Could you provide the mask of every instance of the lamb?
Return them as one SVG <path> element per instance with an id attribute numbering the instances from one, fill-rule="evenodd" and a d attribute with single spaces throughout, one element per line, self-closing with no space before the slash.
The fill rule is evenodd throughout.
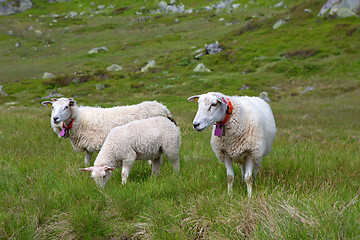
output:
<path id="1" fill-rule="evenodd" d="M 94 163 L 94 166 L 79 170 L 91 172 L 92 177 L 99 186 L 104 188 L 116 167 L 122 167 L 122 184 L 126 183 L 130 171 L 136 159 L 137 160 L 146 160 L 151 159 L 152 163 L 152 175 L 158 175 L 162 162 L 162 155 L 165 154 L 172 164 L 174 172 L 179 172 L 180 166 L 178 157 L 180 144 L 180 131 L 175 122 L 171 118 L 158 117 L 134 121 L 125 125 L 116 127 L 111 130 L 104 143 Z"/>
<path id="2" fill-rule="evenodd" d="M 227 172 L 228 193 L 231 194 L 232 190 L 234 176 L 233 163 L 240 163 L 242 175 L 247 185 L 248 196 L 251 197 L 253 180 L 256 176 L 260 166 L 262 158 L 270 153 L 276 132 L 276 126 L 272 111 L 269 105 L 264 101 L 257 97 L 226 96 L 218 92 L 210 92 L 205 94 L 189 97 L 188 101 L 198 102 L 198 110 L 193 122 L 193 126 L 194 130 L 201 132 L 211 125 L 215 124 L 213 127 L 213 133 L 211 139 L 211 145 L 213 150 L 219 161 L 225 164 Z"/>
<path id="3" fill-rule="evenodd" d="M 51 125 L 55 133 L 62 137 L 69 138 L 75 151 L 85 151 L 85 165 L 89 164 L 91 159 L 92 153 L 99 151 L 103 144 L 109 132 L 115 127 L 123 125 L 135 120 L 144 119 L 157 116 L 172 117 L 167 107 L 155 101 L 146 101 L 136 105 L 112 107 L 113 108 L 106 108 L 83 106 L 77 106 L 76 101 L 72 98 L 61 98 L 42 102 L 43 105 L 52 109 L 51 118 Z"/>

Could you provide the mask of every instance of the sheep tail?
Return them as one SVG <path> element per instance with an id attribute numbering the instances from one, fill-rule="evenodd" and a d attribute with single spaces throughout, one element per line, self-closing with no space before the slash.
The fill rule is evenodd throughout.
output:
<path id="1" fill-rule="evenodd" d="M 167 118 L 177 126 L 178 126 L 178 125 L 174 119 L 170 116 L 167 116 Z"/>

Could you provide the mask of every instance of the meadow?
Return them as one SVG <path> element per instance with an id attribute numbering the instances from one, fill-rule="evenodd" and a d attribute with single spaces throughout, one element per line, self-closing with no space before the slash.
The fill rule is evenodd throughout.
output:
<path id="1" fill-rule="evenodd" d="M 158 5 L 155 1 L 123 1 L 107 12 L 90 17 L 66 18 L 58 17 L 55 23 L 51 15 L 91 9 L 91 1 L 78 1 L 50 4 L 36 0 L 34 9 L 12 16 L 1 16 L 0 41 L 0 82 L 9 96 L 0 96 L 0 239 L 348 239 L 360 239 L 360 167 L 359 160 L 360 132 L 360 26 L 358 18 L 319 18 L 317 13 L 326 1 L 283 1 L 288 7 L 279 9 L 271 7 L 278 1 L 236 1 L 249 7 L 230 11 L 200 11 L 195 14 L 166 14 L 152 15 L 147 11 Z M 165 157 L 159 176 L 151 177 L 151 169 L 147 162 L 138 161 L 131 170 L 127 185 L 122 185 L 120 169 L 115 170 L 105 189 L 99 189 L 87 173 L 78 171 L 84 164 L 84 154 L 73 151 L 70 141 L 57 137 L 50 127 L 50 110 L 40 104 L 53 91 L 75 99 L 78 104 L 105 107 L 133 104 L 146 100 L 158 100 L 167 106 L 181 129 L 180 174 L 174 176 L 171 165 Z M 228 196 L 225 166 L 217 160 L 210 146 L 210 129 L 198 134 L 192 128 L 192 120 L 197 109 L 196 104 L 186 101 L 187 97 L 209 91 L 219 91 L 228 95 L 246 95 L 255 96 L 264 91 L 268 92 L 277 126 L 277 132 L 271 154 L 264 158 L 253 188 L 253 198 L 248 198 L 239 166 L 235 166 L 235 175 L 233 196 Z M 217 40 L 225 49 L 216 55 L 206 55 L 195 61 L 193 51 Z M 209 1 L 181 1 L 186 6 L 201 10 Z M 94 55 L 86 54 L 91 48 L 106 46 L 110 51 Z M 201 61 L 213 72 L 197 73 L 192 71 Z M 140 70 L 151 59 L 156 60 L 156 67 L 143 74 Z M 107 72 L 106 67 L 114 62 L 124 67 L 120 72 Z M 279 19 L 287 19 L 287 24 L 275 30 L 271 27 Z M 42 79 L 43 72 L 52 72 L 57 78 Z M 40 36 L 29 30 L 30 25 L 43 32 Z M 72 82 L 77 77 L 73 72 L 82 72 L 78 82 Z M 96 1 L 107 6 L 112 1 Z M 99 84 L 105 86 L 103 90 L 95 88 Z M 21 42 L 21 47 L 15 48 L 15 42 Z M 44 47 L 45 40 L 51 47 Z M 135 15 L 142 9 L 143 15 Z"/>

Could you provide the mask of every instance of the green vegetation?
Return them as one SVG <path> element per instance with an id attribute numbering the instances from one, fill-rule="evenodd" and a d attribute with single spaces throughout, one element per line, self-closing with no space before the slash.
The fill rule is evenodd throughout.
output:
<path id="1" fill-rule="evenodd" d="M 93 6 L 90 1 L 77 1 L 49 4 L 45 1 L 34 1 L 34 8 L 21 14 L 0 17 L 0 82 L 8 96 L 0 98 L 0 190 L 0 239 L 283 239 L 360 239 L 360 166 L 359 161 L 360 127 L 358 118 L 360 114 L 360 26 L 358 18 L 328 19 L 316 17 L 324 1 L 307 1 L 293 0 L 283 1 L 288 8 L 272 8 L 278 1 L 236 1 L 249 7 L 226 11 L 204 11 L 203 7 L 215 2 L 186 0 L 180 2 L 199 11 L 192 14 L 149 14 L 157 5 L 157 1 L 99 1 Z M 122 187 L 120 169 L 116 169 L 105 190 L 97 188 L 89 174 L 78 171 L 83 165 L 84 154 L 74 152 L 68 140 L 58 138 L 50 127 L 50 111 L 38 103 L 55 90 L 67 97 L 74 97 L 79 104 L 105 107 L 133 104 L 146 100 L 158 100 L 168 107 L 179 124 L 182 134 L 180 175 L 172 175 L 171 164 L 165 159 L 159 176 L 150 178 L 150 166 L 145 162 L 137 162 L 131 172 L 127 184 Z M 187 97 L 208 91 L 219 91 L 229 95 L 248 95 L 255 96 L 264 91 L 269 94 L 278 129 L 272 153 L 264 159 L 253 189 L 253 198 L 248 199 L 239 166 L 235 166 L 234 197 L 227 196 L 225 166 L 218 162 L 210 147 L 210 130 L 200 134 L 192 130 L 192 121 L 197 105 L 187 101 Z M 218 40 L 223 49 L 221 53 L 202 56 L 199 61 L 194 59 L 194 51 Z M 192 71 L 201 61 L 212 73 L 196 73 Z M 143 74 L 140 70 L 150 60 L 156 60 L 156 66 Z M 90 49 L 104 46 L 109 52 L 87 55 Z M 116 63 L 123 67 L 122 71 L 108 72 L 105 67 Z M 288 22 L 274 31 L 272 25 L 282 18 Z M 89 16 L 101 3 L 107 7 L 105 11 Z M 44 80 L 41 75 L 45 72 L 52 72 L 57 78 Z M 86 13 L 74 18 L 64 16 L 71 11 Z M 103 90 L 96 89 L 97 83 L 106 86 Z M 302 93 L 307 87 L 313 87 L 313 90 Z M 14 47 L 18 41 L 22 46 Z"/>

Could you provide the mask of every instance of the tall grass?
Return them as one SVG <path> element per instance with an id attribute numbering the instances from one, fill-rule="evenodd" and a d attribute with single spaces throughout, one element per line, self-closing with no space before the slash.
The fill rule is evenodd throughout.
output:
<path id="1" fill-rule="evenodd" d="M 0 141 L 1 145 L 0 170 L 1 177 L 0 237 L 15 239 L 76 239 L 83 238 L 102 239 L 106 238 L 165 239 L 240 239 L 244 238 L 267 239 L 307 239 L 360 238 L 359 174 L 360 167 L 358 163 L 359 129 L 353 129 L 354 119 L 359 113 L 358 108 L 346 112 L 347 100 L 333 103 L 332 99 L 323 99 L 319 102 L 307 100 L 313 104 L 311 108 L 303 108 L 304 101 L 297 99 L 272 104 L 278 127 L 278 131 L 272 153 L 263 160 L 262 167 L 256 180 L 253 199 L 247 198 L 245 186 L 241 179 L 239 166 L 235 167 L 234 197 L 229 197 L 226 192 L 226 169 L 215 157 L 209 144 L 210 132 L 196 133 L 191 128 L 192 113 L 183 114 L 183 99 L 171 103 L 173 115 L 179 123 L 182 132 L 181 169 L 179 176 L 173 175 L 171 164 L 165 159 L 159 177 L 150 177 L 150 166 L 145 162 L 137 162 L 132 170 L 127 184 L 122 187 L 120 170 L 116 169 L 105 190 L 97 188 L 88 174 L 78 171 L 83 165 L 83 154 L 74 152 L 68 140 L 58 138 L 50 128 L 48 110 L 42 107 L 0 107 Z M 319 109 L 326 103 L 334 106 L 314 113 L 312 108 Z M 329 114 L 336 109 L 342 116 L 341 120 Z M 360 102 L 359 96 L 352 96 L 353 107 Z M 306 114 L 313 114 L 311 118 L 302 119 Z M 332 129 L 340 125 L 342 129 Z M 327 121 L 326 126 L 320 123 Z"/>

